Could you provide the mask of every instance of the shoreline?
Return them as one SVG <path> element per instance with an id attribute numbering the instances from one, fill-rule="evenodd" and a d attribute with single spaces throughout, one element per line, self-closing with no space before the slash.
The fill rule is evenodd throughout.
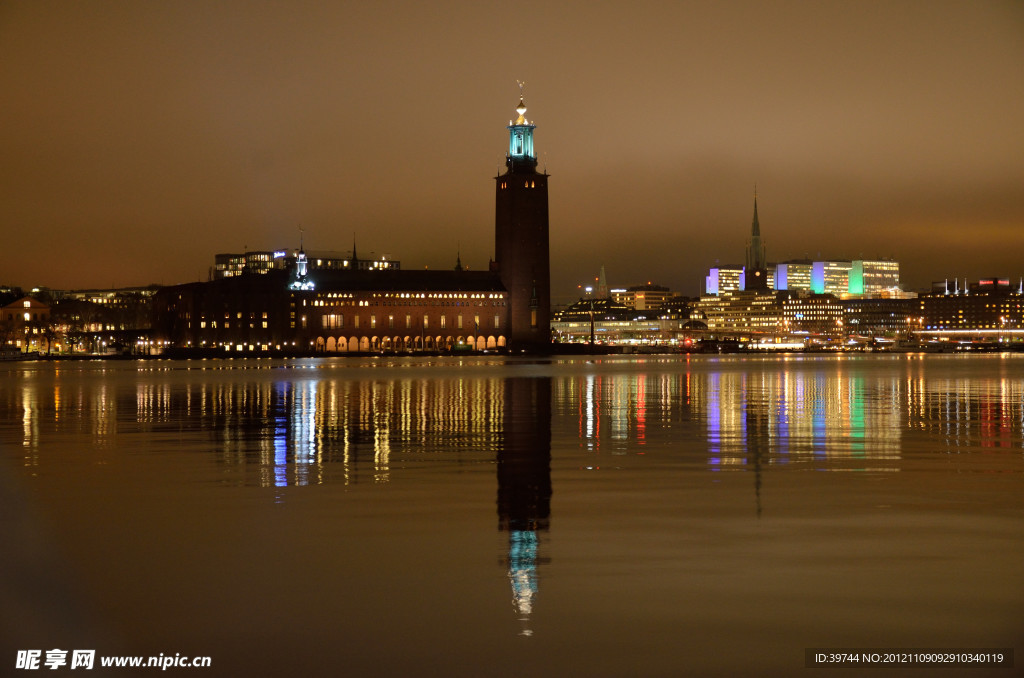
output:
<path id="1" fill-rule="evenodd" d="M 962 347 L 958 345 L 938 347 L 929 346 L 896 347 L 880 349 L 815 347 L 800 349 L 753 348 L 728 342 L 724 345 L 694 346 L 687 349 L 674 347 L 592 346 L 585 344 L 553 344 L 550 350 L 532 351 L 487 350 L 483 351 L 422 351 L 376 352 L 366 351 L 341 353 L 278 351 L 229 353 L 225 351 L 184 349 L 171 349 L 158 354 L 45 354 L 33 353 L 7 354 L 0 357 L 0 362 L 62 361 L 127 361 L 213 359 L 273 359 L 403 357 L 414 358 L 419 357 L 546 356 L 612 356 L 679 355 L 767 355 L 820 354 L 943 354 L 967 355 L 1001 353 L 1024 353 L 1024 344 L 988 345 Z"/>

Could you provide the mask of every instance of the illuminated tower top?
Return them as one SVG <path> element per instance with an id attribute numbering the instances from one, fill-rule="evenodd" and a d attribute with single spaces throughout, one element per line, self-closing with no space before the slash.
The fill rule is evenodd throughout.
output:
<path id="1" fill-rule="evenodd" d="M 289 288 L 296 291 L 303 290 L 314 290 L 314 283 L 308 277 L 308 265 L 307 256 L 304 250 L 303 239 L 303 230 L 300 228 L 300 248 L 297 254 L 296 261 L 296 268 L 293 280 L 290 284 Z"/>
<path id="2" fill-rule="evenodd" d="M 533 134 L 536 125 L 531 125 L 525 116 L 527 109 L 524 102 L 523 91 L 524 83 L 520 82 L 520 101 L 515 110 L 518 116 L 514 122 L 510 120 L 510 124 L 507 128 L 510 132 L 509 148 L 506 160 L 506 165 L 510 172 L 534 172 L 537 165 L 537 160 L 534 149 Z"/>

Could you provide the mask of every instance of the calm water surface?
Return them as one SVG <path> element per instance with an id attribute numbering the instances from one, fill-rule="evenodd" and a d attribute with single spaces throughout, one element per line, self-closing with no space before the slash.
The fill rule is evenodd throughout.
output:
<path id="1" fill-rule="evenodd" d="M 1024 356 L 908 356 L 675 357 L 529 360 L 493 358 L 349 359 L 23 363 L 0 365 L 0 499 L 4 503 L 0 643 L 5 674 L 18 649 L 96 649 L 98 654 L 208 655 L 213 665 L 195 675 L 803 675 L 807 647 L 1016 647 L 1018 668 L 1024 659 Z M 918 669 L 930 675 L 1012 675 L 1014 670 Z"/>

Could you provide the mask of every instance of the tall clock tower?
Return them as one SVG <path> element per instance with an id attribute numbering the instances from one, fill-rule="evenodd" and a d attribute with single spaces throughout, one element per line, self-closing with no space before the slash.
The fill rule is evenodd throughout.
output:
<path id="1" fill-rule="evenodd" d="M 525 118 L 526 108 L 522 96 L 516 110 L 518 116 L 509 126 L 509 146 L 506 159 L 506 172 L 496 178 L 495 266 L 508 295 L 508 345 L 513 349 L 542 350 L 550 345 L 550 270 L 547 174 L 538 172 L 533 136 L 536 127 Z"/>

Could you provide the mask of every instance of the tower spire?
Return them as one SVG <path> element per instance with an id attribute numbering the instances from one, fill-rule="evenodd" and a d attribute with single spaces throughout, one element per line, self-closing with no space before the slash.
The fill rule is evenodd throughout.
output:
<path id="1" fill-rule="evenodd" d="M 606 278 L 605 266 L 602 264 L 600 268 L 599 276 L 597 281 L 596 294 L 596 298 L 601 299 L 605 299 L 610 298 L 610 295 Z"/>
<path id="2" fill-rule="evenodd" d="M 759 222 L 757 210 L 757 188 L 755 182 L 754 191 L 754 206 L 750 240 L 748 240 L 746 255 L 746 263 L 743 281 L 745 290 L 756 290 L 767 291 L 768 287 L 767 280 L 767 267 L 765 249 L 761 240 Z"/>
<path id="3" fill-rule="evenodd" d="M 294 276 L 289 288 L 293 290 L 310 290 L 314 289 L 314 282 L 308 278 L 308 262 L 303 243 L 304 229 L 300 226 L 300 248 L 296 257 L 296 266 Z"/>
<path id="4" fill-rule="evenodd" d="M 757 187 L 755 182 L 754 191 L 754 206 L 752 226 L 752 237 L 759 237 L 760 235 L 759 224 L 757 210 Z"/>

